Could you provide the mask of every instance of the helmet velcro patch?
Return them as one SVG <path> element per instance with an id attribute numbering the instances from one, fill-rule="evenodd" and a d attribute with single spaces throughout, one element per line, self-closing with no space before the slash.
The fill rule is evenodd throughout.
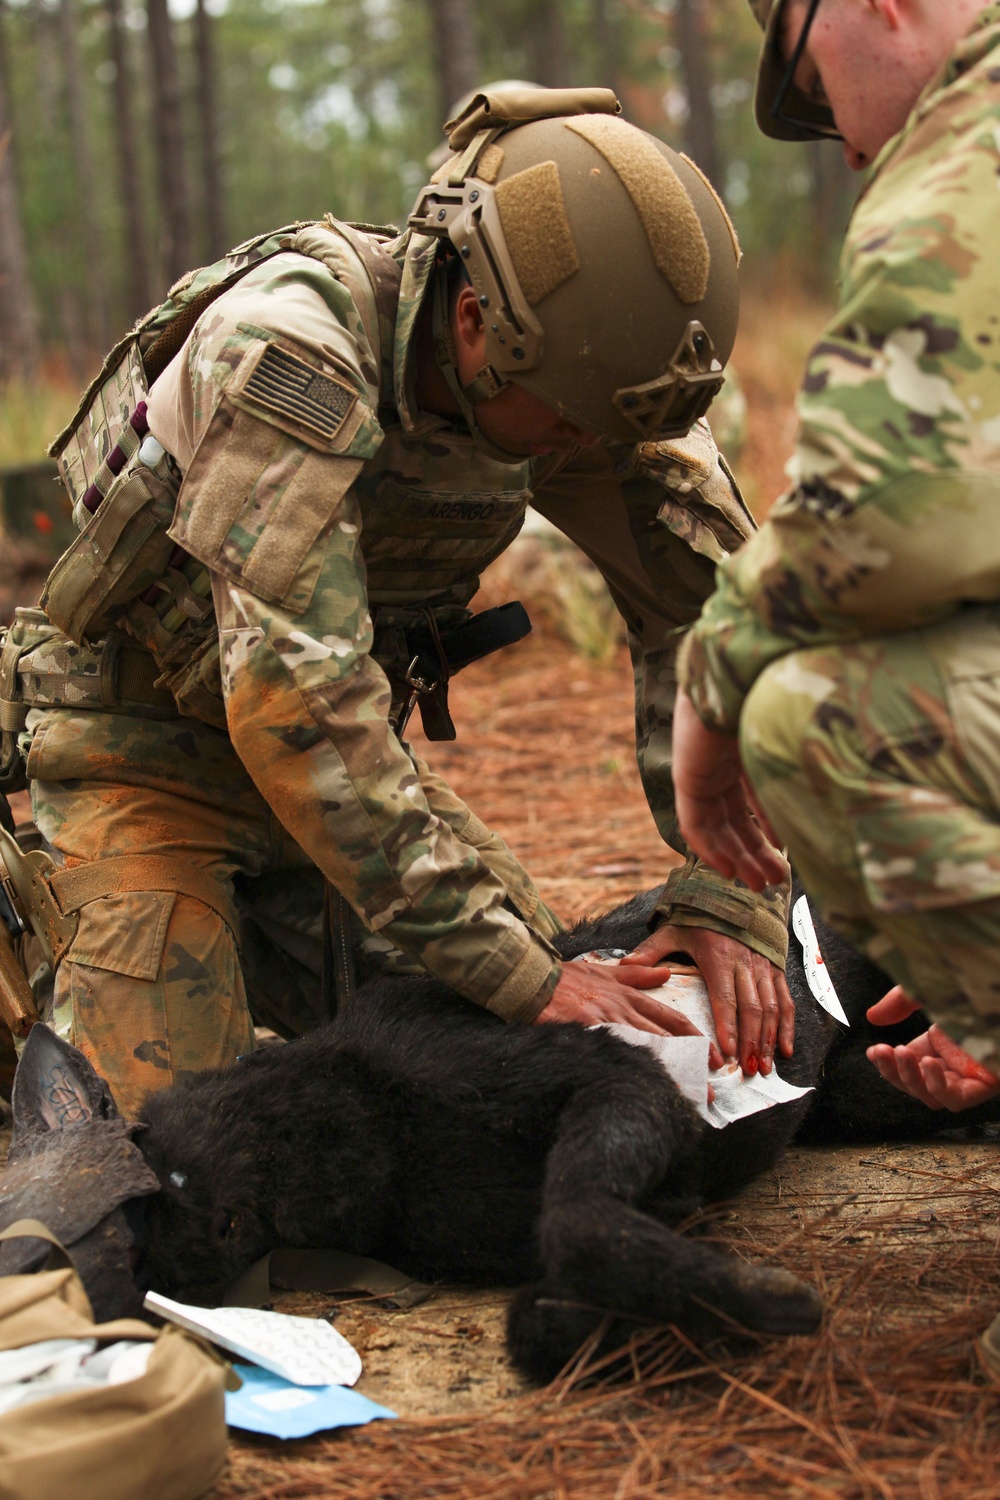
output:
<path id="1" fill-rule="evenodd" d="M 475 168 L 475 176 L 485 182 L 491 184 L 495 183 L 502 167 L 504 156 L 503 148 L 497 142 L 492 142 L 485 147 L 477 161 Z"/>
<path id="2" fill-rule="evenodd" d="M 707 292 L 710 266 L 710 250 L 698 214 L 679 176 L 646 133 L 614 117 L 593 115 L 568 119 L 565 126 L 583 137 L 601 154 L 617 174 L 634 205 L 646 235 L 656 265 L 683 304 L 690 305 L 700 302 Z"/>
<path id="3" fill-rule="evenodd" d="M 523 294 L 528 304 L 534 306 L 579 269 L 580 262 L 566 213 L 557 164 L 553 161 L 547 161 L 517 173 L 503 182 L 494 190 L 505 241 Z"/>
<path id="4" fill-rule="evenodd" d="M 242 404 L 271 413 L 277 417 L 315 434 L 327 444 L 331 443 L 351 413 L 358 398 L 358 392 L 346 383 L 336 379 L 274 343 L 269 343 L 239 392 Z"/>
<path id="5" fill-rule="evenodd" d="M 730 235 L 737 264 L 742 261 L 742 251 L 735 226 L 720 195 L 710 180 L 694 160 L 682 152 L 681 159 L 685 162 L 704 184 L 706 188 L 711 194 L 716 203 Z"/>

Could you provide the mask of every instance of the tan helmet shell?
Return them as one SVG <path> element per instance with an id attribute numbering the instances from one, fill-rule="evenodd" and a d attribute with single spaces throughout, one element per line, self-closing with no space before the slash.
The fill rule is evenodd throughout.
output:
<path id="1" fill-rule="evenodd" d="M 460 256 L 483 308 L 488 380 L 515 382 L 589 432 L 624 441 L 682 435 L 703 412 L 722 384 L 722 369 L 732 350 L 738 320 L 738 242 L 716 192 L 693 164 L 651 136 L 609 113 L 582 113 L 480 132 L 419 196 L 410 225 L 448 240 Z"/>

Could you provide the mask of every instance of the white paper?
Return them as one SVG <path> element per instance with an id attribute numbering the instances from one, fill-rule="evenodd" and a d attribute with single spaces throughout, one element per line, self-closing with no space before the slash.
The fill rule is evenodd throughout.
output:
<path id="1" fill-rule="evenodd" d="M 680 1091 L 694 1106 L 703 1117 L 707 1119 L 707 1082 L 709 1078 L 708 1060 L 710 1043 L 707 1036 L 662 1036 L 619 1023 L 607 1025 L 603 1028 L 633 1045 L 643 1045 L 651 1051 L 677 1085 Z"/>
<path id="2" fill-rule="evenodd" d="M 56 1396 L 78 1393 L 105 1384 L 120 1384 L 145 1374 L 153 1342 L 121 1341 L 99 1350 L 95 1338 L 76 1339 L 45 1341 L 4 1352 L 0 1357 L 0 1415 L 19 1407 Z"/>
<path id="3" fill-rule="evenodd" d="M 207 1338 L 229 1351 L 293 1383 L 301 1386 L 353 1385 L 361 1374 L 362 1362 L 355 1348 L 326 1321 L 248 1308 L 207 1308 L 179 1303 L 151 1291 L 144 1299 L 144 1308 Z"/>
<path id="4" fill-rule="evenodd" d="M 792 928 L 802 947 L 804 969 L 809 987 L 818 1004 L 842 1024 L 849 1027 L 850 1023 L 837 994 L 821 953 L 807 898 L 803 894 L 794 904 L 792 910 Z"/>
<path id="5" fill-rule="evenodd" d="M 735 1120 L 800 1097 L 813 1090 L 792 1085 L 781 1079 L 774 1067 L 769 1075 L 745 1075 L 738 1063 L 726 1064 L 719 1070 L 710 1070 L 708 1064 L 709 1040 L 715 1036 L 715 1023 L 704 982 L 698 975 L 674 974 L 665 985 L 643 991 L 646 995 L 682 1013 L 700 1029 L 701 1036 L 660 1036 L 621 1024 L 610 1025 L 606 1028 L 631 1044 L 649 1048 L 702 1118 L 715 1128 L 721 1128 Z M 608 961 L 595 954 L 587 954 L 587 961 Z M 707 1102 L 709 1084 L 714 1092 L 713 1103 Z"/>

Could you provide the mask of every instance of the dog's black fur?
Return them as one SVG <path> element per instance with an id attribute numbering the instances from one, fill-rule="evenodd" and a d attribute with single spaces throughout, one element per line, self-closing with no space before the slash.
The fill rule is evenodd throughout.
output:
<path id="1" fill-rule="evenodd" d="M 817 1095 L 764 1111 L 718 1130 L 705 1126 L 649 1053 L 602 1032 L 575 1026 L 509 1026 L 428 980 L 394 979 L 365 987 L 335 1023 L 299 1041 L 254 1053 L 230 1069 L 201 1075 L 148 1099 L 134 1137 L 161 1189 L 145 1199 L 144 1280 L 157 1289 L 192 1300 L 212 1300 L 262 1253 L 280 1244 L 333 1247 L 390 1261 L 420 1277 L 495 1284 L 528 1283 L 511 1306 L 510 1349 L 519 1367 L 539 1379 L 552 1376 L 609 1314 L 605 1346 L 623 1342 L 637 1321 L 674 1323 L 701 1340 L 734 1326 L 775 1334 L 810 1332 L 821 1315 L 816 1294 L 786 1273 L 743 1262 L 674 1227 L 704 1202 L 722 1200 L 773 1164 L 798 1129 Z M 787 975 L 797 1010 L 795 1055 L 779 1064 L 788 1082 L 819 1086 L 816 1136 L 843 1137 L 845 1120 L 858 1135 L 928 1133 L 940 1118 L 885 1086 L 869 1064 L 854 1065 L 866 1038 L 832 1044 L 837 1026 L 810 997 L 794 938 Z M 646 934 L 655 891 L 600 919 L 580 925 L 559 941 L 566 958 L 603 947 L 633 948 Z M 890 984 L 826 928 L 819 929 L 827 963 L 851 1019 L 863 1027 L 863 1012 Z M 26 1112 L 31 1084 L 18 1078 Z"/>
<path id="2" fill-rule="evenodd" d="M 334 1246 L 390 1261 L 423 1278 L 529 1284 L 512 1307 L 509 1332 L 514 1361 L 537 1378 L 551 1376 L 596 1327 L 605 1309 L 629 1319 L 676 1323 L 697 1338 L 711 1337 L 731 1322 L 766 1333 L 806 1332 L 816 1326 L 820 1307 L 813 1293 L 783 1273 L 746 1264 L 672 1228 L 704 1202 L 724 1199 L 774 1163 L 811 1109 L 813 1095 L 715 1129 L 705 1126 L 646 1050 L 580 1027 L 510 1027 L 430 981 L 395 980 L 369 987 L 333 1026 L 283 1048 L 259 1052 L 231 1070 L 148 1099 L 140 1148 L 165 1189 L 151 1204 L 150 1273 L 154 1282 L 182 1295 L 214 1293 L 276 1243 Z M 845 1120 L 929 1126 L 931 1113 L 882 1083 L 856 1044 L 830 1052 L 838 1028 L 809 993 L 795 939 L 787 974 L 796 1007 L 795 1055 L 779 1065 L 787 1082 L 822 1085 L 824 1061 L 832 1055 L 831 1079 L 850 1078 L 851 1095 L 825 1102 L 816 1135 L 837 1136 Z M 603 947 L 633 948 L 646 934 L 654 892 L 598 920 L 581 924 L 559 942 L 565 958 Z M 831 971 L 855 1022 L 890 982 L 824 927 Z M 629 1325 L 618 1321 L 607 1342 L 623 1341 Z"/>

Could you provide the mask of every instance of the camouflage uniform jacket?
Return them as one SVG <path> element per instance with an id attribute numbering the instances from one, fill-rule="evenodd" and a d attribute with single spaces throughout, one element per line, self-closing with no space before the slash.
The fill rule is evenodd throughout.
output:
<path id="1" fill-rule="evenodd" d="M 175 589 L 166 632 L 162 607 L 141 603 L 128 610 L 127 627 L 153 651 L 182 710 L 227 728 L 237 753 L 279 818 L 367 923 L 465 995 L 511 1019 L 532 1019 L 548 1000 L 559 974 L 554 950 L 504 905 L 504 888 L 475 852 L 429 811 L 412 758 L 389 727 L 394 693 L 385 669 L 394 611 L 426 605 L 461 619 L 483 566 L 515 537 L 529 500 L 583 548 L 601 568 L 627 623 L 635 668 L 640 766 L 651 809 L 666 841 L 678 843 L 669 763 L 677 634 L 697 617 L 717 564 L 753 527 L 704 424 L 681 443 L 592 450 L 516 463 L 489 458 L 454 421 L 419 411 L 414 398 L 413 333 L 434 266 L 434 243 L 405 235 L 388 247 L 403 269 L 394 331 L 379 327 L 374 294 L 355 253 L 325 225 L 303 229 L 291 248 L 262 263 L 209 307 L 149 395 L 149 427 L 184 473 L 170 534 L 211 577 L 211 601 Z M 675 921 L 712 926 L 783 962 L 782 893 L 756 898 L 690 860 L 673 874 L 664 911 Z"/>
<path id="2" fill-rule="evenodd" d="M 997 168 L 1000 133 L 1000 4 L 990 4 L 917 103 L 903 130 L 883 148 L 855 211 L 842 256 L 840 309 L 811 354 L 799 400 L 800 426 L 790 489 L 749 544 L 720 568 L 715 591 L 684 648 L 680 676 L 701 718 L 711 727 L 735 732 L 744 698 L 766 665 L 794 649 L 856 640 L 940 621 L 971 602 L 997 601 L 1000 586 L 1000 307 L 997 295 Z"/>

